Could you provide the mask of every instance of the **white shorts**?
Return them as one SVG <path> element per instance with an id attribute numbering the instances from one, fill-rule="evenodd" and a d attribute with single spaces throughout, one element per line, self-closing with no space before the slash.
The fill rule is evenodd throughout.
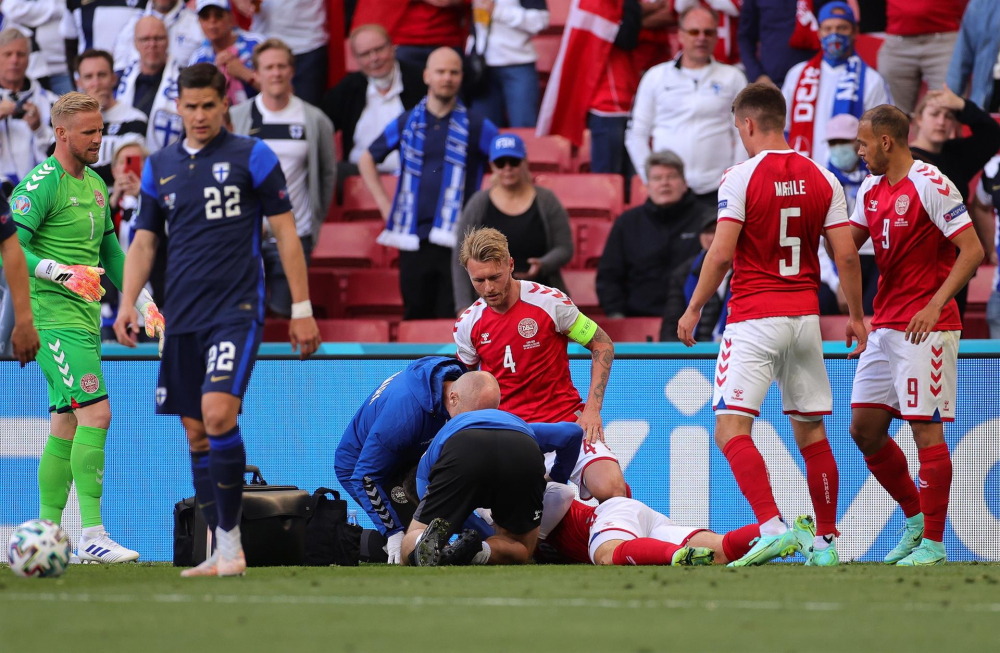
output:
<path id="1" fill-rule="evenodd" d="M 580 498 L 585 501 L 591 499 L 592 495 L 583 482 L 584 472 L 589 465 L 600 460 L 610 460 L 617 463 L 618 459 L 603 442 L 597 441 L 590 445 L 584 437 L 581 443 L 581 451 L 569 480 L 579 487 Z M 556 458 L 555 451 L 544 454 L 547 475 L 551 470 Z"/>
<path id="2" fill-rule="evenodd" d="M 772 382 L 776 380 L 781 393 L 784 413 L 803 421 L 815 421 L 832 412 L 832 395 L 823 357 L 822 339 L 817 315 L 790 317 L 770 317 L 727 324 L 723 335 L 713 385 L 713 409 L 719 414 L 759 416 L 759 410 Z"/>
<path id="3" fill-rule="evenodd" d="M 881 328 L 870 332 L 866 350 L 861 354 L 854 378 L 851 402 L 852 408 L 881 408 L 904 420 L 954 422 L 957 387 L 957 359 L 960 331 L 933 331 L 924 342 L 918 345 L 907 342 L 903 331 Z"/>
<path id="4" fill-rule="evenodd" d="M 589 554 L 592 562 L 599 547 L 608 541 L 617 540 L 633 540 L 639 538 L 651 538 L 679 546 L 683 546 L 693 535 L 706 529 L 678 525 L 662 514 L 655 511 L 639 501 L 622 497 L 616 497 L 607 500 L 596 508 L 590 530 Z"/>

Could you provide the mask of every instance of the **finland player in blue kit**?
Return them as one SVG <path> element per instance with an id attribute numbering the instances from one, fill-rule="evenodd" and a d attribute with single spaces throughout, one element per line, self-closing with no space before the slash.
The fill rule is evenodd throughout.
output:
<path id="1" fill-rule="evenodd" d="M 182 572 L 183 576 L 229 576 L 245 574 L 246 564 L 239 533 L 245 453 L 237 419 L 262 335 L 265 305 L 261 252 L 262 218 L 267 217 L 278 246 L 293 298 L 290 338 L 293 348 L 300 346 L 302 360 L 315 352 L 321 340 L 309 300 L 305 261 L 278 158 L 261 140 L 233 135 L 222 127 L 227 107 L 225 77 L 210 63 L 186 67 L 179 76 L 178 112 L 183 120 L 187 138 L 155 153 L 148 159 L 142 175 L 140 207 L 135 234 L 125 264 L 123 295 L 115 329 L 119 342 L 131 346 L 129 331 L 136 329 L 137 316 L 131 306 L 147 280 L 154 261 L 159 236 L 167 236 L 166 302 L 163 308 L 173 327 L 164 344 L 156 397 L 157 414 L 180 414 L 189 442 L 197 501 L 215 534 L 216 552 L 200 566 Z"/>

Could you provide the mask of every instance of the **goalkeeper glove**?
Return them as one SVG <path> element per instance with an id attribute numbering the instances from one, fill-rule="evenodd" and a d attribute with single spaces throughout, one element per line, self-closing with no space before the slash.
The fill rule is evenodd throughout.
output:
<path id="1" fill-rule="evenodd" d="M 142 317 L 144 321 L 146 333 L 148 337 L 159 337 L 162 341 L 165 331 L 165 320 L 162 314 L 160 313 L 149 292 L 144 287 L 135 303 L 135 309 Z"/>
<path id="2" fill-rule="evenodd" d="M 101 276 L 104 272 L 104 268 L 82 265 L 62 265 L 50 259 L 42 259 L 36 267 L 35 272 L 35 277 L 45 279 L 61 285 L 88 302 L 99 301 L 106 292 L 100 283 Z"/>

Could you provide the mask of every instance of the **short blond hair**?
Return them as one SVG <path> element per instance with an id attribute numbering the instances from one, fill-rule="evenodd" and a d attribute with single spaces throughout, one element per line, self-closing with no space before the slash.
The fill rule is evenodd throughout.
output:
<path id="1" fill-rule="evenodd" d="M 496 262 L 502 265 L 506 263 L 510 257 L 507 237 L 496 229 L 487 227 L 474 229 L 466 233 L 459 252 L 459 261 L 461 266 L 465 267 L 470 259 L 479 262 Z"/>
<path id="2" fill-rule="evenodd" d="M 293 69 L 295 66 L 295 59 L 294 54 L 289 46 L 283 41 L 277 38 L 269 38 L 260 43 L 254 48 L 251 59 L 253 67 L 256 71 L 259 67 L 259 59 L 262 54 L 269 50 L 278 50 L 282 51 L 287 55 L 289 64 Z"/>
<path id="3" fill-rule="evenodd" d="M 51 121 L 54 126 L 64 125 L 69 118 L 77 114 L 82 113 L 95 112 L 100 113 L 100 103 L 94 98 L 86 94 L 77 92 L 69 92 L 58 99 L 51 109 Z"/>

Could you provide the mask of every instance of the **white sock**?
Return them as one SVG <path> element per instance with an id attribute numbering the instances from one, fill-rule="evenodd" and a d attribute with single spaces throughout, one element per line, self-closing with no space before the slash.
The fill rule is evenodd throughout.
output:
<path id="1" fill-rule="evenodd" d="M 217 526 L 216 533 L 217 550 L 221 557 L 228 559 L 235 558 L 242 548 L 241 541 L 241 535 L 239 526 L 235 526 L 231 531 L 226 531 Z"/>
<path id="2" fill-rule="evenodd" d="M 482 544 L 482 550 L 473 557 L 471 564 L 484 565 L 488 563 L 491 553 L 491 547 L 485 540 Z"/>
<path id="3" fill-rule="evenodd" d="M 788 530 L 787 526 L 778 515 L 770 519 L 766 522 L 760 525 L 760 529 L 761 535 L 765 535 L 769 536 L 780 535 L 784 533 Z"/>
<path id="4" fill-rule="evenodd" d="M 89 527 L 82 529 L 81 542 L 98 538 L 105 532 L 102 524 L 97 526 Z"/>
<path id="5" fill-rule="evenodd" d="M 825 549 L 834 544 L 835 538 L 832 536 L 822 536 L 818 535 L 814 537 L 814 546 L 813 544 L 815 550 L 821 550 Z"/>

